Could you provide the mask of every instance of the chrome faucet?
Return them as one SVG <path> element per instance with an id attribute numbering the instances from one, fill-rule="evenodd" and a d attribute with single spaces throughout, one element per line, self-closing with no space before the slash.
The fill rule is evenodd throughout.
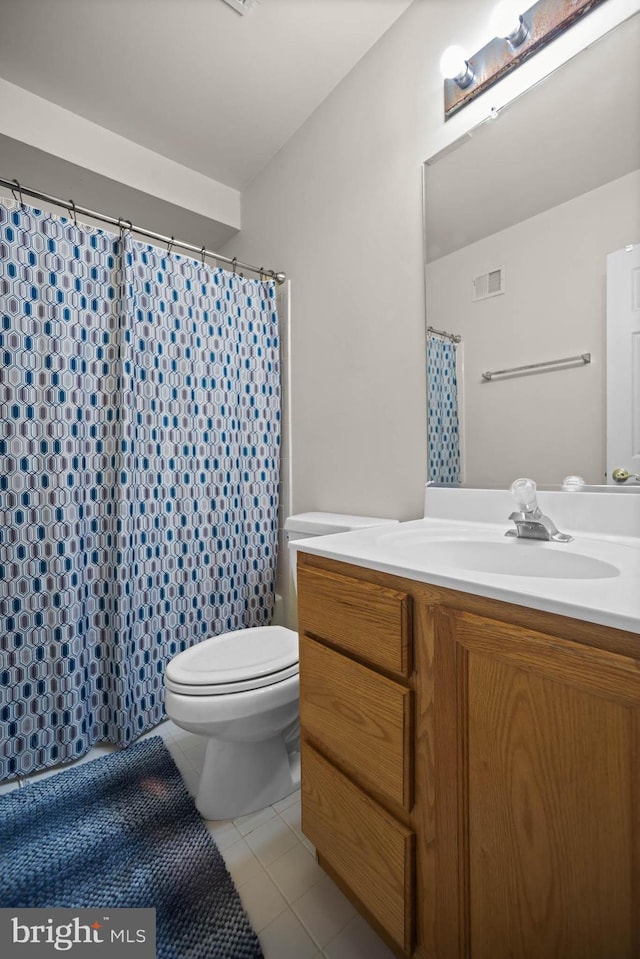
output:
<path id="1" fill-rule="evenodd" d="M 511 484 L 510 491 L 520 508 L 510 514 L 509 519 L 515 523 L 516 529 L 509 529 L 504 535 L 533 539 L 558 542 L 571 542 L 574 538 L 567 534 L 559 532 L 552 520 L 542 513 L 537 503 L 536 485 L 533 480 L 526 478 L 521 478 L 516 480 Z"/>

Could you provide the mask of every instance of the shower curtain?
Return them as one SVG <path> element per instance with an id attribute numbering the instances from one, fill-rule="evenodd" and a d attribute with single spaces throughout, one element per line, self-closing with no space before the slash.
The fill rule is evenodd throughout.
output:
<path id="1" fill-rule="evenodd" d="M 125 745 L 163 718 L 163 671 L 169 658 L 208 635 L 269 622 L 273 604 L 277 540 L 280 426 L 278 338 L 274 285 L 244 278 L 161 249 L 6 201 L 0 201 L 0 778 L 10 778 L 78 757 L 99 741 Z"/>
<path id="2" fill-rule="evenodd" d="M 429 333 L 427 340 L 428 436 L 428 479 L 431 483 L 443 485 L 458 485 L 461 480 L 461 471 L 457 371 L 456 367 L 457 357 L 456 344 Z"/>

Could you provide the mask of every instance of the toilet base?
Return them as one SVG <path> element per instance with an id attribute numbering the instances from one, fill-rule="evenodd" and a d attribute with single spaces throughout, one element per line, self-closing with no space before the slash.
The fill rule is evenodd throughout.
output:
<path id="1" fill-rule="evenodd" d="M 208 739 L 203 767 L 196 798 L 196 805 L 203 818 L 212 820 L 233 819 L 262 809 L 284 798 L 297 789 L 300 783 L 299 753 L 291 751 L 291 756 L 282 734 L 271 739 L 254 742 L 231 742 L 213 738 Z"/>

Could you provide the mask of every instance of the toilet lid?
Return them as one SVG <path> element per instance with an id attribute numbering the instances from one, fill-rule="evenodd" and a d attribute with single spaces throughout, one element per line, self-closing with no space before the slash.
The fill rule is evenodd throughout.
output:
<path id="1" fill-rule="evenodd" d="M 174 657 L 167 665 L 165 676 L 170 686 L 196 694 L 209 694 L 217 692 L 230 692 L 270 685 L 296 674 L 298 667 L 298 635 L 295 631 L 279 626 L 249 628 L 219 635 L 198 643 Z"/>

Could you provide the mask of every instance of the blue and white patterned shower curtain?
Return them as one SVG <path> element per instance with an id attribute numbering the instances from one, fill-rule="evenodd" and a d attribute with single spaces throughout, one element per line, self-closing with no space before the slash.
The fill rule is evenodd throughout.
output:
<path id="1" fill-rule="evenodd" d="M 428 479 L 431 483 L 446 485 L 459 485 L 461 477 L 461 467 L 456 356 L 456 344 L 428 334 L 427 341 L 428 440 Z"/>
<path id="2" fill-rule="evenodd" d="M 270 621 L 276 563 L 280 427 L 278 339 L 274 288 L 135 241 L 2 201 L 0 218 L 0 779 L 23 774 L 80 756 L 98 741 L 125 745 L 163 718 L 163 670 L 168 659 L 205 636 Z"/>

